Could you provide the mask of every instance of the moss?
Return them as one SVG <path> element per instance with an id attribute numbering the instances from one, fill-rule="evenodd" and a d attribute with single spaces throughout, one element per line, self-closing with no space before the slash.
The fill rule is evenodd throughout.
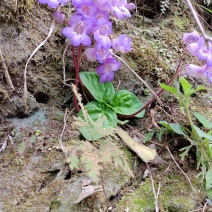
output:
<path id="1" fill-rule="evenodd" d="M 153 86 L 157 86 L 157 80 L 160 79 L 168 80 L 168 76 L 167 73 L 169 72 L 169 68 L 166 63 L 157 52 L 151 44 L 146 40 L 142 37 L 141 36 L 139 37 L 133 37 L 133 51 L 124 56 L 124 58 L 130 66 L 141 78 L 145 79 L 145 81 Z M 132 77 L 132 73 L 129 71 L 124 74 L 125 78 L 123 81 L 130 80 Z"/>
<path id="2" fill-rule="evenodd" d="M 153 175 L 158 177 L 154 178 L 156 190 L 157 190 L 160 181 L 161 187 L 158 202 L 159 202 L 160 208 L 166 211 L 185 212 L 196 208 L 198 203 L 197 198 L 202 199 L 201 194 L 197 194 L 192 191 L 188 183 L 184 178 L 184 176 L 173 173 L 167 174 L 169 175 L 164 175 L 164 170 L 161 170 L 160 172 Z M 146 179 L 139 187 L 135 192 L 128 194 L 118 203 L 117 207 L 118 211 L 123 211 L 128 207 L 130 212 L 131 211 L 135 212 L 139 211 L 143 212 L 144 211 L 154 211 L 154 196 L 152 191 L 150 179 Z"/>
<path id="3" fill-rule="evenodd" d="M 179 28 L 181 30 L 185 30 L 186 27 L 189 22 L 189 19 L 188 19 L 184 17 L 185 18 L 180 18 L 179 16 L 175 16 L 174 19 L 173 24 Z"/>
<path id="4" fill-rule="evenodd" d="M 154 196 L 152 192 L 151 191 L 151 184 L 149 179 L 148 179 L 140 185 L 139 189 L 137 189 L 134 193 L 128 194 L 118 203 L 117 207 L 117 211 L 124 211 L 128 206 L 129 210 L 129 211 L 136 212 L 150 211 L 154 211 Z"/>
<path id="5" fill-rule="evenodd" d="M 19 19 L 23 19 L 25 16 L 23 15 L 27 12 L 28 12 L 34 8 L 36 0 L 18 0 L 16 5 L 15 1 L 5 1 L 5 3 L 0 6 L 0 19 L 7 22 L 16 22 L 18 18 Z"/>

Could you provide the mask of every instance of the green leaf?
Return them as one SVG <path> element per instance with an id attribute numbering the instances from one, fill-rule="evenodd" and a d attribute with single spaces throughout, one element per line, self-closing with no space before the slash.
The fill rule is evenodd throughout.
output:
<path id="1" fill-rule="evenodd" d="M 167 124 L 169 123 L 165 121 L 159 121 L 161 122 L 157 122 L 167 128 L 169 130 L 173 131 L 178 134 L 183 135 L 186 137 L 188 136 L 184 133 L 184 129 L 183 128 L 180 124 L 174 123 Z"/>
<path id="2" fill-rule="evenodd" d="M 209 120 L 205 118 L 206 117 L 197 112 L 194 112 L 194 116 L 198 119 L 198 121 L 205 127 L 203 128 L 210 129 L 212 128 L 212 124 Z"/>
<path id="3" fill-rule="evenodd" d="M 79 160 L 76 154 L 74 154 L 70 156 L 67 161 L 69 162 L 69 166 L 72 171 L 74 168 L 79 168 Z"/>
<path id="4" fill-rule="evenodd" d="M 25 151 L 27 147 L 27 143 L 25 142 L 21 142 L 19 147 L 18 150 L 19 154 L 23 154 Z"/>
<path id="5" fill-rule="evenodd" d="M 84 116 L 83 115 L 82 110 L 78 113 L 78 117 L 79 117 L 86 121 L 88 124 L 84 126 L 80 126 L 79 129 L 83 136 L 89 141 L 96 140 L 105 136 L 103 133 L 101 135 L 101 130 L 108 129 L 106 128 L 116 127 L 117 125 L 117 118 L 116 114 L 111 108 L 107 107 L 107 105 L 103 103 L 99 103 L 98 101 L 94 101 L 90 102 L 86 105 L 84 107 L 88 114 L 90 118 L 90 120 L 85 120 Z"/>
<path id="6" fill-rule="evenodd" d="M 151 140 L 153 136 L 155 133 L 155 131 L 150 131 L 152 132 L 147 133 L 144 138 L 143 143 L 145 143 Z"/>
<path id="7" fill-rule="evenodd" d="M 194 125 L 193 126 L 194 128 L 199 137 L 207 138 L 212 141 L 212 136 L 208 134 L 203 131 L 198 127 Z"/>
<path id="8" fill-rule="evenodd" d="M 181 156 L 181 160 L 184 161 L 185 157 L 187 156 L 189 151 L 193 145 L 189 145 L 191 146 L 187 146 L 185 147 L 180 149 L 180 151 L 184 151 L 179 155 Z"/>
<path id="9" fill-rule="evenodd" d="M 196 92 L 202 90 L 206 90 L 208 89 L 203 86 L 201 84 L 200 86 L 196 86 L 198 87 L 194 90 Z"/>
<path id="10" fill-rule="evenodd" d="M 112 101 L 113 97 L 114 99 L 115 91 L 114 87 L 111 82 L 99 83 L 99 79 L 100 77 L 94 72 L 80 72 L 80 78 L 85 87 L 86 87 L 94 98 L 99 101 L 108 102 Z"/>
<path id="11" fill-rule="evenodd" d="M 166 133 L 167 129 L 168 128 L 162 127 L 158 133 L 157 132 L 156 138 L 161 142 L 162 142 Z"/>
<path id="12" fill-rule="evenodd" d="M 36 142 L 36 137 L 37 139 L 36 135 L 32 135 L 30 138 L 30 143 L 32 143 L 32 144 Z"/>
<path id="13" fill-rule="evenodd" d="M 183 89 L 183 91 L 186 97 L 191 91 L 192 87 L 192 86 L 184 77 L 180 77 L 179 80 Z"/>
<path id="14" fill-rule="evenodd" d="M 119 90 L 115 95 L 114 99 L 113 99 L 111 104 L 114 109 L 116 113 L 124 115 L 130 115 L 136 112 L 143 107 L 143 105 L 140 100 L 139 100 L 137 96 L 136 96 L 132 93 L 126 90 Z M 142 112 L 135 116 L 140 118 L 144 116 L 145 111 L 142 111 Z"/>
<path id="15" fill-rule="evenodd" d="M 205 10 L 207 12 L 212 14 L 212 10 L 211 10 L 207 8 L 202 5 L 198 4 L 195 4 Z M 209 5 L 208 4 L 208 6 L 209 6 Z"/>
<path id="16" fill-rule="evenodd" d="M 165 90 L 170 92 L 176 96 L 177 97 L 179 97 L 178 91 L 175 87 L 169 86 L 165 84 L 161 83 L 159 83 L 161 87 Z"/>
<path id="17" fill-rule="evenodd" d="M 212 169 L 209 169 L 206 173 L 205 177 L 206 181 L 206 192 L 209 198 L 212 199 Z"/>

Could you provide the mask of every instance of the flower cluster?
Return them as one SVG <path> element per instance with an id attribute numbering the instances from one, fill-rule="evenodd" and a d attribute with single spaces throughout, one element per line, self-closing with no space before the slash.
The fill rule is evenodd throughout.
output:
<path id="1" fill-rule="evenodd" d="M 72 0 L 72 4 L 76 9 L 76 11 L 68 21 L 68 26 L 62 29 L 62 34 L 70 39 L 72 45 L 76 47 L 82 45 L 89 47 L 85 50 L 85 54 L 89 60 L 98 61 L 101 65 L 97 68 L 97 72 L 100 76 L 100 83 L 107 81 L 112 81 L 114 77 L 114 72 L 121 68 L 121 63 L 116 60 L 113 56 L 113 49 L 120 52 L 125 53 L 131 51 L 131 40 L 125 34 L 121 35 L 117 38 L 111 39 L 112 29 L 112 23 L 110 20 L 110 15 L 116 18 L 121 19 L 131 18 L 130 10 L 135 8 L 135 5 L 132 3 L 127 3 L 127 0 Z M 47 3 L 50 7 L 55 8 L 55 5 L 66 3 L 70 0 L 37 0 L 41 3 Z M 60 18 L 59 14 L 54 14 L 54 16 L 60 23 Z"/>
<path id="2" fill-rule="evenodd" d="M 199 66 L 191 64 L 190 64 L 186 67 L 186 71 L 189 76 L 197 78 L 207 78 L 210 83 L 212 83 L 212 44 L 209 40 L 208 43 L 206 43 L 204 38 L 197 33 L 196 31 L 189 33 L 185 33 L 183 37 L 183 41 L 187 48 L 187 49 L 192 56 L 196 56 L 199 60 L 203 61 L 204 65 L 203 66 Z"/>

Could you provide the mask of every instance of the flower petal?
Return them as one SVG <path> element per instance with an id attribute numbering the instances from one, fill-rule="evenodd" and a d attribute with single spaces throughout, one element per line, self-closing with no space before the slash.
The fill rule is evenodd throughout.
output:
<path id="1" fill-rule="evenodd" d="M 62 34 L 67 37 L 69 38 L 73 38 L 72 37 L 74 34 L 73 29 L 70 27 L 66 27 L 62 29 Z"/>
<path id="2" fill-rule="evenodd" d="M 49 0 L 48 2 L 48 6 L 52 8 L 56 8 L 60 5 L 59 4 L 58 0 Z"/>
<path id="3" fill-rule="evenodd" d="M 207 77 L 206 69 L 206 65 L 202 66 L 198 66 L 191 64 L 186 67 L 186 72 L 189 76 L 197 78 L 203 78 Z"/>

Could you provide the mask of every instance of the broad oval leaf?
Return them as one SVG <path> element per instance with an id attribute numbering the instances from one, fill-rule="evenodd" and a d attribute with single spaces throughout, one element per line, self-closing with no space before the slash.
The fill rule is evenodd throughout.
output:
<path id="1" fill-rule="evenodd" d="M 143 105 L 140 100 L 139 100 L 137 96 L 136 96 L 132 93 L 126 90 L 119 90 L 115 95 L 111 105 L 114 109 L 116 113 L 123 115 L 130 115 L 136 112 L 143 107 Z M 140 118 L 144 116 L 145 111 L 143 110 L 142 112 L 136 115 L 136 117 L 140 117 Z"/>
<path id="2" fill-rule="evenodd" d="M 109 103 L 114 98 L 115 92 L 114 86 L 109 82 L 101 83 L 99 82 L 99 78 L 100 78 L 97 73 L 93 72 L 80 72 L 80 78 L 85 87 L 86 87 L 94 98 L 99 101 L 107 102 Z"/>
<path id="3" fill-rule="evenodd" d="M 90 141 L 99 139 L 111 133 L 107 134 L 107 130 L 108 128 L 108 133 L 110 128 L 112 127 L 116 127 L 117 125 L 117 117 L 115 112 L 105 104 L 104 103 L 100 103 L 97 101 L 92 101 L 85 105 L 84 108 L 87 112 L 89 116 L 88 120 L 85 120 L 82 110 L 78 113 L 78 117 L 79 117 L 87 123 L 82 126 L 79 126 L 79 130 L 86 139 Z"/>

